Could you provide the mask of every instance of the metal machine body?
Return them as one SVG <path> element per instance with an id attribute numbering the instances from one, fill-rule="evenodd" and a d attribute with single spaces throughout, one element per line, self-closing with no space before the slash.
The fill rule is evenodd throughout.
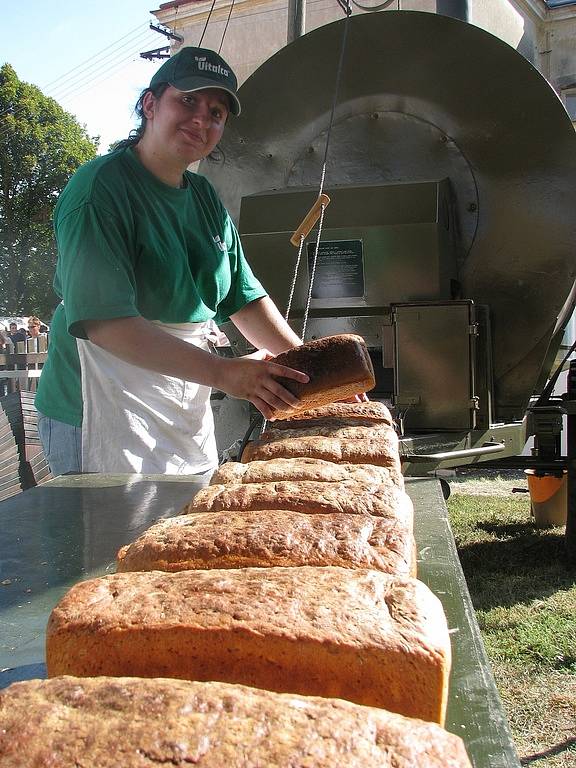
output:
<path id="1" fill-rule="evenodd" d="M 411 11 L 390 11 L 359 16 L 319 28 L 285 47 L 258 69 L 241 88 L 243 114 L 229 125 L 222 146 L 224 163 L 204 162 L 200 170 L 212 180 L 238 224 L 249 262 L 282 311 L 286 304 L 297 253 L 288 239 L 318 194 L 328 124 L 345 22 L 349 28 L 336 112 L 330 140 L 324 189 L 332 199 L 326 211 L 306 338 L 353 331 L 365 337 L 375 364 L 378 384 L 372 396 L 390 402 L 403 428 L 402 443 L 407 474 L 422 474 L 432 469 L 520 453 L 526 439 L 525 415 L 531 399 L 547 382 L 574 306 L 576 220 L 572 213 L 576 179 L 576 135 L 566 111 L 551 87 L 526 59 L 501 40 L 470 24 L 440 15 Z M 313 230 L 307 240 L 289 320 L 299 333 L 309 285 L 309 260 L 318 234 Z M 237 350 L 245 351 L 242 339 L 231 328 L 225 329 Z"/>

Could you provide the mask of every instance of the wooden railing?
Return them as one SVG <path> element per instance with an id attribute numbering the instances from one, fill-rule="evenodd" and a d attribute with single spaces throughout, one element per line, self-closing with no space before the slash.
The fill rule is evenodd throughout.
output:
<path id="1" fill-rule="evenodd" d="M 48 336 L 44 334 L 38 337 L 32 338 L 19 342 L 15 345 L 9 341 L 0 353 L 0 397 L 16 391 L 35 391 L 42 368 L 47 358 Z"/>

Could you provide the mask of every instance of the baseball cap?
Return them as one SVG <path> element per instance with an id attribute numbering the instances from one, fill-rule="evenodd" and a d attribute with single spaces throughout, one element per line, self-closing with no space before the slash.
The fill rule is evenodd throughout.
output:
<path id="1" fill-rule="evenodd" d="M 230 110 L 233 115 L 240 115 L 241 107 L 237 94 L 237 78 L 229 65 L 220 55 L 209 49 L 188 46 L 183 48 L 170 58 L 166 60 L 153 76 L 150 82 L 150 89 L 165 82 L 183 92 L 190 92 L 208 88 L 218 88 L 227 92 L 230 97 Z"/>

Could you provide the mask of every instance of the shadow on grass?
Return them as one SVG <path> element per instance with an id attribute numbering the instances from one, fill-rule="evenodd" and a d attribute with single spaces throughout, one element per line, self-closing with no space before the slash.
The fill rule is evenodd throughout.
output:
<path id="1" fill-rule="evenodd" d="M 477 527 L 502 539 L 459 545 L 458 552 L 474 604 L 477 609 L 487 610 L 498 606 L 507 607 L 552 595 L 559 590 L 569 589 L 576 584 L 576 570 L 568 567 L 564 534 L 543 532 L 529 523 L 507 524 L 478 523 Z"/>
<path id="2" fill-rule="evenodd" d="M 547 538 L 551 537 L 564 539 L 564 536 L 549 532 L 544 529 L 536 529 L 533 523 L 529 522 L 507 523 L 503 523 L 485 522 L 481 521 L 477 523 L 476 527 L 500 538 L 515 536 L 530 536 L 538 538 Z"/>
<path id="3" fill-rule="evenodd" d="M 576 738 L 570 738 L 546 750 L 525 757 L 521 759 L 521 765 L 526 766 L 530 765 L 542 759 L 559 755 L 572 748 L 576 748 Z"/>

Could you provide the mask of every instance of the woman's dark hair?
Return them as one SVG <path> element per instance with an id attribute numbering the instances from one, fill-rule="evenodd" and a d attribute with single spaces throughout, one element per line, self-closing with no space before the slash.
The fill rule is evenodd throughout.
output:
<path id="1" fill-rule="evenodd" d="M 127 148 L 135 145 L 139 142 L 143 135 L 146 127 L 147 119 L 144 114 L 143 107 L 143 100 L 147 93 L 152 93 L 155 98 L 160 98 L 170 84 L 167 83 L 161 83 L 153 88 L 147 88 L 142 91 L 138 99 L 134 108 L 134 114 L 139 118 L 140 122 L 138 126 L 130 131 L 128 137 L 115 143 L 112 147 L 114 151 Z"/>

